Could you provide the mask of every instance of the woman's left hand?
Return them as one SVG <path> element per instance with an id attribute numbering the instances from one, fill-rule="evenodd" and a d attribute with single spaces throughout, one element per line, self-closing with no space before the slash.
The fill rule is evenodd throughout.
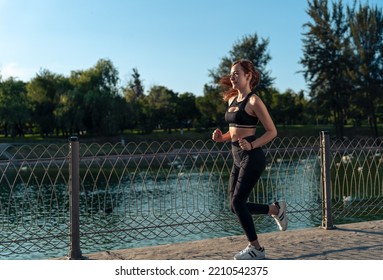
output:
<path id="1" fill-rule="evenodd" d="M 240 147 L 242 148 L 240 149 L 247 150 L 251 150 L 252 148 L 250 142 L 246 141 L 248 140 L 242 139 L 238 139 Z"/>

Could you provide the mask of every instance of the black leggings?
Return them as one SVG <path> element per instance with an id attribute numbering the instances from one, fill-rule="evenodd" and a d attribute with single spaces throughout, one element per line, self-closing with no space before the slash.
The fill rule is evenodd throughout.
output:
<path id="1" fill-rule="evenodd" d="M 255 186 L 266 166 L 266 160 L 265 155 L 262 149 L 258 148 L 249 151 L 240 149 L 238 141 L 232 143 L 232 153 L 234 161 L 229 180 L 230 194 L 230 206 L 232 211 L 236 214 L 241 225 L 249 241 L 257 240 L 257 236 L 253 220 L 251 214 L 268 214 L 269 210 L 269 206 L 264 204 L 248 203 L 248 199 L 254 186 Z M 255 140 L 255 136 L 252 136 L 244 138 L 249 142 Z"/>

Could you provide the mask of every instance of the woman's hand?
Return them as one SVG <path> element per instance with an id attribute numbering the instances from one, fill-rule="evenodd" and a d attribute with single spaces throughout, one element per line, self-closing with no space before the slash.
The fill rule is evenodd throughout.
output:
<path id="1" fill-rule="evenodd" d="M 221 130 L 217 128 L 218 129 L 215 129 L 212 135 L 212 139 L 216 142 L 221 142 L 225 141 L 223 139 L 223 135 Z"/>
<path id="2" fill-rule="evenodd" d="M 242 148 L 240 149 L 247 150 L 252 150 L 252 146 L 251 143 L 244 139 L 238 139 L 240 147 Z"/>

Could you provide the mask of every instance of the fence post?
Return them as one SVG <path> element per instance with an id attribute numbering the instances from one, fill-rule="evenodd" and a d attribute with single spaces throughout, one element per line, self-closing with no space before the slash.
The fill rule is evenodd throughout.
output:
<path id="1" fill-rule="evenodd" d="M 331 178 L 330 173 L 330 136 L 328 131 L 320 131 L 320 147 L 321 169 L 321 178 L 323 198 L 322 199 L 322 228 L 327 229 L 334 229 L 332 218 L 332 211 L 331 207 L 332 203 Z"/>
<path id="2" fill-rule="evenodd" d="M 82 259 L 82 255 L 80 247 L 80 218 L 79 195 L 79 188 L 80 184 L 79 173 L 79 144 L 78 137 L 72 136 L 69 140 L 69 151 L 70 155 L 69 164 L 69 196 L 70 218 L 70 244 L 69 259 Z"/>

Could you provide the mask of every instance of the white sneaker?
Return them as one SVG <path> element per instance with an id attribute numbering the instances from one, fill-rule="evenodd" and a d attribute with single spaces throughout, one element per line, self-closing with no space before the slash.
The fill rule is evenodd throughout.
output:
<path id="1" fill-rule="evenodd" d="M 258 250 L 253 246 L 250 243 L 246 248 L 234 256 L 234 259 L 237 260 L 260 260 L 265 258 L 265 251 L 263 247 Z"/>
<path id="2" fill-rule="evenodd" d="M 286 208 L 286 203 L 285 201 L 281 201 L 279 202 L 275 202 L 274 205 L 276 205 L 278 207 L 279 211 L 278 215 L 272 215 L 272 216 L 275 220 L 278 226 L 281 231 L 285 231 L 287 228 L 288 221 L 287 217 Z"/>

